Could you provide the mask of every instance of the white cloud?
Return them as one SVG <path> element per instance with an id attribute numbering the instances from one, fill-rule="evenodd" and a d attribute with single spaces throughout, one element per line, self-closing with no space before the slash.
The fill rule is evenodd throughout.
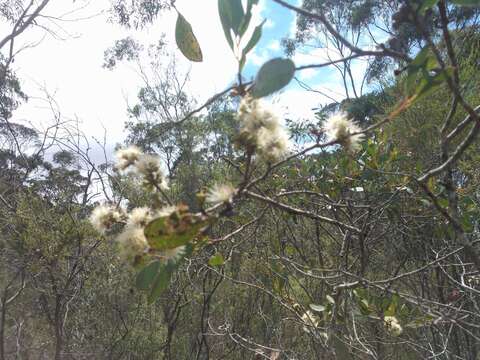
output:
<path id="1" fill-rule="evenodd" d="M 273 40 L 267 45 L 267 49 L 268 49 L 272 51 L 279 51 L 281 47 L 280 45 L 280 41 L 278 40 Z"/>

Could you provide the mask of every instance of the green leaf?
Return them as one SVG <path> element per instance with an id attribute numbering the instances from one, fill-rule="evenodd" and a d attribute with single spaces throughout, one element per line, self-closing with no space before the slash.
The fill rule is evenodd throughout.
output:
<path id="1" fill-rule="evenodd" d="M 227 0 L 218 0 L 218 10 L 221 22 L 224 32 L 225 36 L 230 47 L 233 51 L 234 47 L 233 40 L 230 32 L 231 26 L 232 28 L 231 21 L 232 23 L 231 18 Z"/>
<path id="2" fill-rule="evenodd" d="M 208 262 L 209 265 L 212 266 L 220 266 L 224 265 L 224 259 L 222 254 L 221 253 L 217 253 L 211 257 Z"/>
<path id="3" fill-rule="evenodd" d="M 440 85 L 444 83 L 447 79 L 447 77 L 451 77 L 453 73 L 453 67 L 448 69 L 444 70 L 433 76 L 429 74 L 425 71 L 423 72 L 423 76 L 420 81 L 416 89 L 415 93 L 416 97 L 415 101 L 418 101 L 419 99 L 428 95 Z"/>
<path id="4" fill-rule="evenodd" d="M 432 8 L 434 6 L 440 1 L 438 0 L 424 0 L 423 2 L 418 9 L 419 13 L 422 15 L 424 15 L 427 10 Z"/>
<path id="5" fill-rule="evenodd" d="M 480 0 L 451 0 L 451 2 L 457 5 L 464 6 L 476 7 L 480 6 Z"/>
<path id="6" fill-rule="evenodd" d="M 399 296 L 395 294 L 392 298 L 390 303 L 384 313 L 384 316 L 395 316 L 399 303 Z"/>
<path id="7" fill-rule="evenodd" d="M 254 82 L 252 96 L 256 98 L 259 98 L 267 96 L 283 88 L 290 82 L 294 75 L 295 71 L 295 65 L 292 60 L 288 59 L 276 58 L 265 63 L 260 69 Z"/>
<path id="8" fill-rule="evenodd" d="M 257 5 L 259 0 L 248 0 L 247 5 L 247 9 L 239 28 L 239 36 L 242 37 L 248 28 L 249 25 L 252 17 L 252 11 L 253 5 Z"/>
<path id="9" fill-rule="evenodd" d="M 232 50 L 234 49 L 234 40 L 231 34 L 232 29 L 235 35 L 239 35 L 242 27 L 242 23 L 245 16 L 241 0 L 218 0 L 218 9 L 220 18 L 225 35 L 226 38 Z"/>
<path id="10" fill-rule="evenodd" d="M 433 55 L 428 47 L 424 47 L 417 55 L 413 61 L 409 64 L 407 69 L 406 86 L 406 90 L 407 94 L 412 94 L 414 91 L 418 76 L 419 71 L 423 69 L 431 70 L 433 68 L 438 65 Z"/>
<path id="11" fill-rule="evenodd" d="M 156 277 L 160 267 L 160 262 L 158 261 L 154 261 L 148 265 L 143 268 L 137 275 L 136 280 L 136 287 L 141 290 L 146 290 L 150 288 L 152 284 Z"/>
<path id="12" fill-rule="evenodd" d="M 227 0 L 228 3 L 229 1 L 231 12 L 231 23 L 233 32 L 237 35 L 239 35 L 240 27 L 244 18 L 244 11 L 241 0 Z"/>
<path id="13" fill-rule="evenodd" d="M 206 222 L 202 221 L 193 222 L 189 221 L 191 215 L 182 215 L 174 224 L 172 219 L 168 217 L 157 218 L 149 223 L 145 228 L 144 232 L 149 246 L 155 250 L 164 250 L 171 249 L 188 244 L 190 242 L 197 236 L 200 231 L 206 224 Z"/>
<path id="14" fill-rule="evenodd" d="M 322 305 L 312 304 L 310 304 L 309 307 L 314 311 L 318 312 L 322 312 L 326 310 L 326 307 Z"/>
<path id="15" fill-rule="evenodd" d="M 203 57 L 201 49 L 199 44 L 192 30 L 190 23 L 184 18 L 182 14 L 178 13 L 178 16 L 176 24 L 176 29 L 175 33 L 176 41 L 178 47 L 184 56 L 188 59 L 195 62 L 199 62 L 203 61 Z"/>
<path id="16" fill-rule="evenodd" d="M 252 36 L 245 47 L 242 51 L 242 57 L 240 65 L 240 71 L 241 71 L 246 61 L 246 56 L 256 45 L 259 41 L 262 35 L 262 29 L 265 22 L 265 19 L 261 24 L 256 27 L 252 35 Z"/>
<path id="17" fill-rule="evenodd" d="M 363 315 L 370 315 L 371 312 L 369 304 L 367 300 L 365 299 L 363 299 L 358 302 L 358 303 L 360 310 Z"/>
<path id="18" fill-rule="evenodd" d="M 168 286 L 170 282 L 171 277 L 175 269 L 175 265 L 170 262 L 166 263 L 168 264 L 162 266 L 159 271 L 149 295 L 148 298 L 149 303 L 153 303 L 163 292 Z"/>

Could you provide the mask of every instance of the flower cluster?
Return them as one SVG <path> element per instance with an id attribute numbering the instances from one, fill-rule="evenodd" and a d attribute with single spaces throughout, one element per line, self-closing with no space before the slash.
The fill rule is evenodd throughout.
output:
<path id="1" fill-rule="evenodd" d="M 116 168 L 119 170 L 126 170 L 131 168 L 135 171 L 142 177 L 144 185 L 150 190 L 157 188 L 163 190 L 168 189 L 168 187 L 166 179 L 161 168 L 160 158 L 156 155 L 144 154 L 137 146 L 130 146 L 124 149 L 121 149 L 116 152 L 117 161 Z"/>
<path id="2" fill-rule="evenodd" d="M 214 205 L 231 202 L 233 197 L 236 193 L 236 189 L 232 185 L 228 184 L 215 184 L 208 192 L 206 197 L 206 201 Z"/>
<path id="3" fill-rule="evenodd" d="M 90 221 L 97 230 L 103 233 L 111 227 L 115 223 L 126 223 L 124 229 L 116 238 L 120 248 L 120 255 L 129 262 L 134 262 L 136 258 L 149 252 L 150 248 L 145 233 L 145 227 L 152 221 L 157 218 L 171 216 L 177 209 L 177 207 L 169 206 L 156 211 L 146 207 L 133 208 L 127 215 L 123 210 L 119 210 L 112 206 L 104 205 L 100 205 L 94 209 L 90 217 Z M 186 247 L 182 246 L 175 248 L 156 252 L 159 259 L 164 262 L 172 261 L 176 261 L 185 253 Z"/>
<path id="4" fill-rule="evenodd" d="M 288 153 L 289 143 L 289 138 L 288 134 L 281 124 L 279 119 L 271 110 L 266 108 L 259 100 L 247 96 L 242 99 L 237 115 L 240 122 L 240 139 L 246 146 L 254 149 L 259 157 L 268 162 L 273 162 L 282 159 Z"/>
<path id="5" fill-rule="evenodd" d="M 385 327 L 392 335 L 397 336 L 402 335 L 400 334 L 404 331 L 403 330 L 397 318 L 393 316 L 385 316 L 384 319 L 384 323 Z"/>
<path id="6" fill-rule="evenodd" d="M 116 153 L 117 161 L 116 167 L 120 170 L 124 170 L 133 165 L 137 162 L 142 155 L 142 151 L 138 148 L 139 147 L 133 146 L 126 147 L 128 148 L 118 150 Z"/>
<path id="7" fill-rule="evenodd" d="M 345 113 L 340 112 L 333 115 L 324 123 L 323 130 L 326 134 L 329 141 L 337 141 L 349 151 L 354 152 L 358 151 L 361 147 L 360 144 L 364 137 L 364 134 L 356 134 L 362 130 L 358 125 L 348 118 Z"/>
<path id="8" fill-rule="evenodd" d="M 90 221 L 94 228 L 101 233 L 105 233 L 113 225 L 122 221 L 124 214 L 122 210 L 110 205 L 103 204 L 96 207 L 92 212 L 90 216 Z"/>

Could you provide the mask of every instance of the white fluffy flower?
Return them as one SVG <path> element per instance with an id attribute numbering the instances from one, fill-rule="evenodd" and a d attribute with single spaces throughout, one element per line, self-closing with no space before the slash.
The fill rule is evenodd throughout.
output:
<path id="1" fill-rule="evenodd" d="M 120 246 L 120 252 L 123 257 L 127 259 L 134 259 L 136 256 L 141 255 L 148 249 L 148 243 L 146 238 L 144 234 L 144 230 L 142 227 L 128 226 L 123 230 L 125 231 L 118 236 L 117 240 Z"/>
<path id="2" fill-rule="evenodd" d="M 98 205 L 92 212 L 90 216 L 90 221 L 94 228 L 103 233 L 110 228 L 113 224 L 122 220 L 122 214 L 119 210 L 112 206 L 106 205 Z"/>
<path id="3" fill-rule="evenodd" d="M 337 141 L 350 151 L 355 152 L 360 149 L 360 142 L 364 139 L 364 134 L 360 134 L 350 135 L 362 131 L 360 127 L 347 117 L 345 113 L 340 112 L 333 115 L 324 123 L 323 130 L 326 134 L 329 141 Z"/>
<path id="4" fill-rule="evenodd" d="M 143 154 L 145 155 L 141 155 L 135 165 L 137 172 L 144 178 L 144 182 L 148 185 L 152 185 L 155 184 L 159 186 L 163 189 L 168 189 L 168 186 L 162 170 L 161 165 L 160 158 L 155 155 Z"/>
<path id="5" fill-rule="evenodd" d="M 215 184 L 208 192 L 206 198 L 206 202 L 213 204 L 218 204 L 230 202 L 232 198 L 236 193 L 236 189 L 232 185 L 228 184 Z"/>
<path id="6" fill-rule="evenodd" d="M 142 154 L 142 152 L 138 147 L 134 146 L 130 146 L 128 147 L 123 149 L 119 149 L 116 153 L 117 161 L 116 167 L 120 170 L 124 170 L 135 163 L 135 162 L 139 160 L 139 159 Z"/>
<path id="7" fill-rule="evenodd" d="M 146 207 L 139 207 L 141 208 L 136 208 L 131 211 L 128 216 L 127 222 L 127 226 L 140 227 L 144 227 L 153 219 L 153 215 L 152 210 Z"/>
<path id="8" fill-rule="evenodd" d="M 301 318 L 305 325 L 303 326 L 303 330 L 308 333 L 312 331 L 312 327 L 316 328 L 319 324 L 319 322 L 318 318 L 314 315 L 312 311 L 308 310 L 302 315 L 302 318 Z"/>
<path id="9" fill-rule="evenodd" d="M 264 128 L 259 129 L 257 136 L 257 144 L 258 150 L 261 156 L 268 161 L 272 162 L 283 158 L 288 152 L 289 143 L 289 139 L 288 135 L 282 127 L 278 127 L 273 130 L 268 129 Z"/>
<path id="10" fill-rule="evenodd" d="M 403 331 L 403 330 L 397 318 L 393 316 L 385 316 L 384 319 L 384 323 L 386 328 L 391 334 L 395 336 L 399 336 Z"/>
<path id="11" fill-rule="evenodd" d="M 173 206 L 165 206 L 163 207 L 155 213 L 155 216 L 158 217 L 168 217 L 172 215 L 176 210 L 177 212 L 177 206 Z"/>
<path id="12" fill-rule="evenodd" d="M 162 251 L 160 254 L 162 260 L 166 262 L 171 261 L 177 262 L 185 253 L 186 249 L 186 246 L 180 246 L 175 248 Z"/>
<path id="13" fill-rule="evenodd" d="M 281 159 L 288 152 L 289 144 L 289 138 L 287 132 L 282 126 L 280 120 L 277 115 L 258 100 L 247 96 L 243 98 L 239 108 L 237 116 L 240 122 L 240 135 L 247 146 L 254 146 L 257 151 L 259 156 L 265 160 L 270 161 L 275 161 Z"/>

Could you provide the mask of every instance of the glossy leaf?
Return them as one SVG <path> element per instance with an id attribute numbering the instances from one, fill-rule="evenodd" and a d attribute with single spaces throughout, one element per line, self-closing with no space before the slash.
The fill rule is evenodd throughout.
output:
<path id="1" fill-rule="evenodd" d="M 286 86 L 290 82 L 294 75 L 295 71 L 295 66 L 292 60 L 288 59 L 276 58 L 265 63 L 260 69 L 254 82 L 252 94 L 253 97 L 258 98 L 264 97 L 270 95 Z"/>
<path id="2" fill-rule="evenodd" d="M 157 275 L 160 268 L 160 262 L 158 261 L 154 261 L 148 265 L 143 268 L 137 275 L 136 280 L 136 286 L 138 289 L 145 290 L 149 289 L 154 281 Z"/>
<path id="3" fill-rule="evenodd" d="M 203 61 L 203 57 L 201 49 L 197 39 L 194 34 L 191 26 L 189 22 L 184 18 L 182 14 L 178 13 L 178 16 L 176 24 L 176 29 L 175 33 L 176 41 L 178 47 L 184 56 L 188 59 L 195 62 L 199 62 Z"/>

